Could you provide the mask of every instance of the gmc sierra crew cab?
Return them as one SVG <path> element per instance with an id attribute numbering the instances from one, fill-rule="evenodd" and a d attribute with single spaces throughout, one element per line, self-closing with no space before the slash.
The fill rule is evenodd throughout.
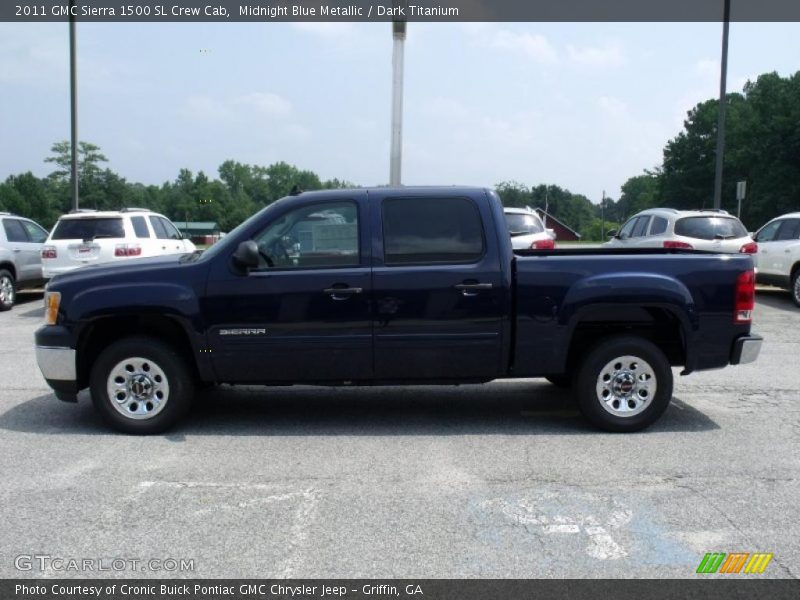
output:
<path id="1" fill-rule="evenodd" d="M 278 385 L 305 384 L 337 385 L 481 383 L 500 378 L 545 377 L 558 386 L 571 387 L 584 415 L 597 426 L 612 431 L 637 431 L 656 421 L 671 400 L 674 366 L 684 373 L 755 361 L 763 340 L 750 332 L 754 301 L 754 274 L 751 256 L 668 249 L 514 250 L 499 197 L 489 189 L 459 187 L 414 187 L 341 190 L 302 193 L 273 202 L 203 253 L 130 260 L 123 264 L 89 266 L 52 278 L 45 293 L 46 323 L 35 334 L 37 360 L 43 376 L 61 400 L 76 401 L 78 392 L 89 387 L 93 403 L 109 424 L 123 432 L 145 434 L 164 431 L 187 413 L 197 388 L 223 383 Z"/>

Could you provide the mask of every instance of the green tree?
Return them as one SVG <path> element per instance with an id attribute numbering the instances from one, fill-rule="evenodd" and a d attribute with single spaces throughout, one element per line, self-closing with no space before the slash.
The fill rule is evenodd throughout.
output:
<path id="1" fill-rule="evenodd" d="M 79 141 L 78 146 L 78 172 L 79 180 L 91 180 L 100 173 L 99 163 L 109 161 L 98 146 L 89 142 Z M 45 162 L 54 163 L 58 168 L 50 174 L 51 178 L 59 182 L 69 182 L 71 174 L 71 143 L 65 140 L 53 144 L 51 148 L 52 156 L 45 158 Z"/>
<path id="2" fill-rule="evenodd" d="M 622 186 L 620 199 L 613 206 L 613 211 L 608 214 L 620 222 L 624 221 L 632 215 L 645 209 L 659 206 L 659 173 L 645 172 L 646 173 L 629 178 Z"/>

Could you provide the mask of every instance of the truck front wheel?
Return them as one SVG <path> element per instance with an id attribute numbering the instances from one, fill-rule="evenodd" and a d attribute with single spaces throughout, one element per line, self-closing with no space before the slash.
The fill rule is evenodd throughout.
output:
<path id="1" fill-rule="evenodd" d="M 672 396 L 673 380 L 670 364 L 663 352 L 648 340 L 633 336 L 620 336 L 604 340 L 597 345 L 585 356 L 576 378 L 575 391 L 580 408 L 585 417 L 595 425 L 608 431 L 619 432 L 632 432 L 646 428 L 658 419 L 668 406 Z"/>
<path id="2" fill-rule="evenodd" d="M 158 434 L 170 428 L 186 414 L 190 406 L 194 390 L 191 372 L 182 356 L 171 347 L 156 339 L 142 336 L 137 336 L 123 339 L 111 345 L 100 354 L 91 370 L 90 384 L 92 401 L 106 422 L 119 431 L 134 434 Z"/>

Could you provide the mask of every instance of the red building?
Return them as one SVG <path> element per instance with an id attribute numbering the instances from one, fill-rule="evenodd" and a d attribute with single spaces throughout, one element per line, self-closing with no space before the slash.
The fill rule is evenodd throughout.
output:
<path id="1" fill-rule="evenodd" d="M 538 207 L 534 209 L 540 217 L 545 223 L 546 227 L 554 230 L 557 241 L 578 241 L 581 239 L 581 235 L 577 232 L 545 211 L 544 209 Z"/>

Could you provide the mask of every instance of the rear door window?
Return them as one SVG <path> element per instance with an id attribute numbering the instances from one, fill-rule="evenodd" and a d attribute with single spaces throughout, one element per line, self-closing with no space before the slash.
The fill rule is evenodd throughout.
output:
<path id="1" fill-rule="evenodd" d="M 484 253 L 484 242 L 482 222 L 477 206 L 466 198 L 387 198 L 382 204 L 385 265 L 448 263 L 470 263 L 479 261 Z"/>
<path id="2" fill-rule="evenodd" d="M 747 232 L 743 225 L 735 218 L 715 216 L 697 216 L 679 219 L 676 223 L 675 228 L 675 234 L 681 236 L 704 240 L 725 239 L 733 239 L 747 236 Z"/>
<path id="3" fill-rule="evenodd" d="M 798 239 L 798 235 L 800 232 L 800 219 L 785 219 L 783 222 L 775 237 L 775 241 L 781 241 L 794 240 Z"/>
<path id="4" fill-rule="evenodd" d="M 131 221 L 135 234 L 137 238 L 151 238 L 150 233 L 146 222 L 144 216 L 135 216 L 131 217 Z"/>
<path id="5" fill-rule="evenodd" d="M 63 219 L 58 222 L 53 231 L 52 236 L 52 240 L 91 240 L 104 238 L 119 239 L 124 239 L 125 235 L 122 218 L 106 217 L 98 218 Z"/>
<path id="6" fill-rule="evenodd" d="M 653 216 L 652 223 L 650 229 L 649 235 L 653 236 L 662 234 L 666 232 L 667 227 L 668 223 L 667 219 L 657 216 Z"/>
<path id="7" fill-rule="evenodd" d="M 22 242 L 27 243 L 29 240 L 21 221 L 17 219 L 3 219 L 3 225 L 8 243 L 9 242 Z"/>

